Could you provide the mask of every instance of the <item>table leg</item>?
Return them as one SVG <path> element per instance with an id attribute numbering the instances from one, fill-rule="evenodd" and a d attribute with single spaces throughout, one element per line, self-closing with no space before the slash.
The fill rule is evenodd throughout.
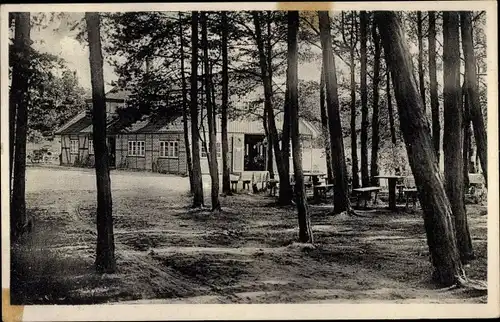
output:
<path id="1" fill-rule="evenodd" d="M 389 180 L 388 178 L 389 190 L 389 208 L 392 210 L 396 210 L 396 184 L 397 180 L 392 178 L 390 178 Z"/>

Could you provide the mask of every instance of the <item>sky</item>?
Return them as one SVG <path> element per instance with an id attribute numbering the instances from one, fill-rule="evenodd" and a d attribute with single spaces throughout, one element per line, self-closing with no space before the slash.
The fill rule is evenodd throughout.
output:
<path id="1" fill-rule="evenodd" d="M 89 58 L 89 53 L 88 46 L 84 43 L 80 43 L 76 38 L 78 30 L 71 30 L 71 24 L 83 18 L 83 13 L 67 13 L 65 17 L 57 18 L 45 28 L 33 28 L 31 34 L 32 39 L 34 42 L 34 47 L 39 51 L 56 55 L 64 59 L 68 68 L 76 72 L 81 85 L 85 88 L 91 89 Z M 317 62 L 299 62 L 299 79 L 319 81 L 320 75 L 320 64 Z M 117 80 L 117 76 L 114 71 L 114 68 L 106 62 L 106 53 L 103 53 L 105 60 L 103 68 L 104 78 L 106 85 L 106 92 L 112 88 L 111 83 Z M 319 49 L 313 47 L 313 50 L 319 53 Z"/>

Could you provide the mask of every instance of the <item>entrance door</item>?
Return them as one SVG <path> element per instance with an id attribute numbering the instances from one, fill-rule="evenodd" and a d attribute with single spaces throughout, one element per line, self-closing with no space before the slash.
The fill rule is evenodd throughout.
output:
<path id="1" fill-rule="evenodd" d="M 264 171 L 266 167 L 266 146 L 264 142 L 265 135 L 245 135 L 245 150 L 244 171 Z"/>
<path id="2" fill-rule="evenodd" d="M 109 165 L 111 168 L 115 168 L 116 166 L 116 138 L 114 137 L 108 137 L 107 139 L 108 155 Z"/>

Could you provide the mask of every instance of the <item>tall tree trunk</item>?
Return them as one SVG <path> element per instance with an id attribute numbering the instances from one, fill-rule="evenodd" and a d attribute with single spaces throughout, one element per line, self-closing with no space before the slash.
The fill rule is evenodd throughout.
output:
<path id="1" fill-rule="evenodd" d="M 360 49 L 361 63 L 361 78 L 360 82 L 361 90 L 362 119 L 361 126 L 361 179 L 363 187 L 370 185 L 370 179 L 368 169 L 368 111 L 367 78 L 367 40 L 368 16 L 366 11 L 360 11 L 360 39 L 361 45 Z"/>
<path id="2" fill-rule="evenodd" d="M 95 158 L 95 164 L 97 187 L 97 247 L 95 263 L 97 272 L 108 273 L 112 273 L 116 269 L 113 227 L 111 186 L 109 170 L 108 153 L 108 148 L 106 142 L 106 107 L 104 83 L 103 68 L 103 60 L 100 35 L 100 18 L 99 13 L 86 13 L 85 15 L 87 26 L 91 75 L 92 95 L 92 101 L 93 107 L 92 112 L 93 134 L 93 139 Z"/>
<path id="3" fill-rule="evenodd" d="M 267 65 L 266 58 L 264 51 L 264 47 L 260 23 L 260 13 L 256 11 L 252 12 L 255 29 L 256 41 L 259 53 L 259 62 L 264 88 L 264 95 L 265 99 L 264 103 L 264 107 L 267 111 L 268 123 L 268 129 L 270 133 L 275 152 L 276 161 L 280 184 L 279 203 L 283 205 L 291 203 L 291 189 L 289 175 L 286 171 L 284 161 L 288 162 L 288 159 L 284 160 L 286 156 L 283 157 L 279 144 L 277 128 L 274 120 L 273 101 L 273 96 L 271 84 L 271 80 L 269 76 L 269 69 Z"/>
<path id="4" fill-rule="evenodd" d="M 287 91 L 289 95 L 288 105 L 285 105 L 285 109 L 289 109 L 291 125 L 291 135 L 293 155 L 293 164 L 295 183 L 295 198 L 298 212 L 299 234 L 299 240 L 304 243 L 309 242 L 313 243 L 313 237 L 305 190 L 302 163 L 302 149 L 300 140 L 299 125 L 298 85 L 298 48 L 297 39 L 299 23 L 299 11 L 288 11 L 288 26 L 287 43 L 288 47 L 287 58 Z"/>
<path id="5" fill-rule="evenodd" d="M 425 85 L 424 80 L 423 57 L 424 56 L 423 49 L 423 29 L 422 24 L 423 26 L 422 12 L 417 10 L 417 30 L 418 52 L 418 71 L 419 83 L 420 95 L 422 100 L 424 111 L 424 115 L 426 108 Z"/>
<path id="6" fill-rule="evenodd" d="M 274 174 L 273 151 L 273 144 L 272 138 L 269 131 L 270 126 L 270 122 L 275 122 L 268 115 L 264 107 L 264 122 L 266 131 L 266 135 L 268 139 L 267 152 L 268 157 L 267 162 L 267 167 L 270 172 L 270 178 L 274 179 Z M 272 37 L 270 36 L 272 33 L 272 27 L 271 20 L 273 13 L 272 11 L 267 11 L 267 44 L 266 42 L 267 63 L 269 74 L 270 81 L 271 85 L 271 93 L 272 91 L 272 78 L 273 74 L 272 65 Z M 289 171 L 286 167 L 285 172 L 289 177 Z M 282 194 L 286 193 L 284 190 Z M 282 188 L 287 188 L 286 186 Z"/>
<path id="7" fill-rule="evenodd" d="M 187 169 L 188 171 L 190 186 L 190 192 L 193 193 L 194 189 L 192 164 L 190 142 L 189 144 L 188 120 L 187 115 L 188 111 L 187 90 L 187 85 L 185 73 L 184 41 L 181 14 L 179 11 L 179 25 L 180 47 L 181 75 L 182 87 L 182 115 L 183 121 L 184 141 L 186 156 Z"/>
<path id="8" fill-rule="evenodd" d="M 14 37 L 13 46 L 14 56 L 18 59 L 10 62 L 12 69 L 12 80 L 9 95 L 9 163 L 10 167 L 9 178 L 10 178 L 9 185 L 12 185 L 14 162 L 14 153 L 15 131 L 16 118 L 17 104 L 19 93 L 20 78 L 22 74 L 20 70 L 20 60 L 22 56 L 25 43 L 23 38 L 27 38 L 25 34 L 27 31 L 29 39 L 29 24 L 23 28 L 23 18 L 18 17 L 18 13 L 9 13 L 9 18 L 14 18 L 9 20 L 9 29 L 14 21 Z"/>
<path id="9" fill-rule="evenodd" d="M 465 275 L 460 259 L 456 241 L 452 218 L 451 206 L 446 194 L 436 160 L 429 128 L 425 118 L 422 101 L 414 78 L 412 61 L 401 23 L 394 12 L 386 11 L 377 11 L 375 15 L 375 21 L 378 26 L 391 73 L 399 113 L 401 130 L 405 141 L 410 164 L 415 180 L 424 217 L 424 223 L 430 253 L 435 270 L 434 276 L 436 280 L 446 285 L 454 285 Z"/>
<path id="10" fill-rule="evenodd" d="M 485 182 L 487 183 L 487 138 L 485 126 L 480 104 L 478 85 L 476 67 L 476 60 L 473 47 L 473 32 L 471 18 L 471 12 L 460 12 L 460 21 L 462 40 L 462 44 L 465 61 L 465 68 L 467 76 L 467 91 L 470 104 L 470 116 L 472 121 L 477 150 Z"/>
<path id="11" fill-rule="evenodd" d="M 444 146 L 444 166 L 445 187 L 455 221 L 455 227 L 458 247 L 462 261 L 465 262 L 473 257 L 472 245 L 468 227 L 464 199 L 463 169 L 462 132 L 462 113 L 460 75 L 460 60 L 459 19 L 458 12 L 453 12 L 445 11 L 443 14 L 443 69 L 445 70 L 443 87 L 444 91 L 443 95 L 444 101 L 444 126 L 443 139 L 446 143 Z"/>
<path id="12" fill-rule="evenodd" d="M 191 25 L 192 38 L 191 72 L 191 88 L 190 92 L 191 100 L 190 112 L 191 120 L 191 134 L 192 154 L 193 158 L 192 162 L 193 169 L 192 173 L 193 177 L 193 207 L 202 207 L 204 204 L 202 176 L 201 170 L 199 140 L 198 115 L 198 37 L 198 17 L 199 15 L 197 11 L 193 11 L 192 14 Z"/>
<path id="13" fill-rule="evenodd" d="M 229 102 L 228 84 L 229 80 L 228 75 L 228 27 L 227 13 L 223 11 L 221 12 L 222 30 L 221 44 L 222 54 L 222 101 L 221 116 L 222 162 L 223 175 L 222 178 L 222 189 L 224 194 L 231 194 L 230 179 L 229 152 L 227 128 L 228 120 L 228 100 Z"/>
<path id="14" fill-rule="evenodd" d="M 470 114 L 469 105 L 466 88 L 466 75 L 462 86 L 463 108 L 462 106 L 463 116 L 463 166 L 464 192 L 467 192 L 469 188 L 469 167 L 471 138 L 470 121 Z"/>
<path id="15" fill-rule="evenodd" d="M 352 40 L 353 36 L 352 35 L 355 31 L 353 25 L 357 23 L 355 16 L 355 12 L 353 15 L 351 29 L 350 57 L 350 111 L 351 145 L 352 173 L 352 188 L 359 188 L 359 173 L 357 140 L 356 123 L 356 85 L 355 74 L 356 70 L 355 59 L 355 44 Z"/>
<path id="16" fill-rule="evenodd" d="M 375 177 L 379 174 L 378 163 L 378 154 L 380 137 L 379 136 L 379 94 L 380 72 L 380 61 L 381 53 L 380 40 L 375 23 L 372 26 L 372 33 L 373 41 L 375 49 L 374 56 L 373 86 L 373 102 L 372 109 L 373 107 L 372 121 L 372 142 L 371 165 L 371 181 L 372 185 L 377 186 L 379 185 L 379 179 Z"/>
<path id="17" fill-rule="evenodd" d="M 438 163 L 440 159 L 440 142 L 441 138 L 440 134 L 441 130 L 440 123 L 440 114 L 439 109 L 438 90 L 436 68 L 436 16 L 435 12 L 431 11 L 429 13 L 429 34 L 428 38 L 429 54 L 429 67 L 430 89 L 430 98 L 432 118 L 432 130 L 434 150 L 436 154 Z"/>
<path id="18" fill-rule="evenodd" d="M 209 159 L 209 170 L 211 178 L 211 197 L 212 211 L 217 211 L 221 208 L 219 200 L 219 176 L 217 152 L 217 142 L 215 128 L 215 120 L 213 112 L 212 99 L 211 93 L 212 89 L 210 78 L 212 77 L 209 67 L 208 45 L 207 28 L 207 16 L 206 12 L 201 12 L 202 40 L 202 44 L 204 59 L 204 65 L 205 75 L 204 79 L 206 99 L 207 117 L 209 137 L 209 151 L 207 151 L 210 156 Z"/>
<path id="19" fill-rule="evenodd" d="M 269 122 L 266 109 L 264 109 L 263 122 L 263 129 L 264 127 L 265 134 L 267 141 L 266 150 L 267 148 L 267 155 L 266 164 L 267 162 L 266 168 L 269 173 L 269 175 L 270 179 L 274 179 L 273 158 L 273 150 L 272 139 L 268 129 L 268 124 Z"/>
<path id="20" fill-rule="evenodd" d="M 390 72 L 391 71 L 387 70 L 386 75 L 386 88 L 387 96 L 388 112 L 390 129 L 391 141 L 394 147 L 397 143 L 396 132 L 394 121 L 393 109 L 392 104 L 391 88 L 390 83 L 391 85 L 390 76 Z M 388 64 L 387 67 L 389 69 Z"/>
<path id="21" fill-rule="evenodd" d="M 334 194 L 334 213 L 339 213 L 343 211 L 350 210 L 350 206 L 348 196 L 348 189 L 347 174 L 343 141 L 343 137 L 340 118 L 335 62 L 332 49 L 330 30 L 330 23 L 329 16 L 327 11 L 318 11 L 323 64 L 325 73 L 326 92 L 328 115 L 331 147 L 332 164 L 334 175 L 334 183 L 335 187 Z"/>
<path id="22" fill-rule="evenodd" d="M 330 148 L 331 146 L 329 137 L 328 118 L 326 109 L 325 92 L 325 76 L 323 64 L 321 65 L 320 88 L 320 113 L 321 117 L 322 133 L 324 137 L 324 144 L 326 160 L 327 176 L 328 183 L 332 184 L 334 176 L 333 174 L 331 156 L 331 152 Z"/>
<path id="23" fill-rule="evenodd" d="M 10 108 L 11 118 L 16 114 L 14 127 L 12 123 L 8 126 L 11 133 L 10 153 L 13 153 L 12 166 L 13 170 L 12 191 L 10 217 L 10 224 L 12 240 L 16 241 L 23 232 L 27 230 L 28 220 L 26 209 L 25 191 L 26 173 L 26 144 L 28 123 L 29 83 L 31 43 L 30 36 L 30 13 L 16 13 L 15 20 L 15 33 L 14 48 L 17 58 L 13 66 Z"/>

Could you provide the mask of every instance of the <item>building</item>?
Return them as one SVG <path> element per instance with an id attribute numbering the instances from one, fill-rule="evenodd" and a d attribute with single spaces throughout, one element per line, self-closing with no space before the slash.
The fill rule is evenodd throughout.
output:
<path id="1" fill-rule="evenodd" d="M 114 126 L 113 118 L 117 106 L 124 104 L 128 93 L 123 91 L 112 91 L 106 93 L 106 100 L 108 116 L 108 147 L 110 155 L 110 164 L 111 168 L 144 170 L 156 172 L 183 175 L 187 175 L 187 167 L 182 118 L 178 118 L 172 121 L 154 120 L 146 117 L 126 128 L 121 129 Z M 228 128 L 229 160 L 231 172 L 254 171 L 266 170 L 267 156 L 266 141 L 262 121 L 242 119 L 228 121 Z M 61 137 L 61 165 L 84 166 L 93 166 L 94 162 L 92 142 L 92 126 L 90 113 L 82 112 L 62 127 L 55 133 Z M 317 149 L 312 149 L 311 141 L 319 135 L 318 130 L 311 124 L 304 120 L 300 120 L 299 129 L 303 142 L 303 161 L 305 170 L 324 169 L 317 162 L 321 163 Z M 208 127 L 205 121 L 200 134 L 201 166 L 203 174 L 209 173 L 208 161 L 204 141 L 208 147 Z M 222 172 L 221 149 L 220 118 L 216 123 L 217 133 L 217 141 L 219 165 L 219 171 Z M 276 123 L 278 129 L 282 128 L 282 121 L 277 118 Z M 292 161 L 290 157 L 290 165 L 293 170 Z"/>

